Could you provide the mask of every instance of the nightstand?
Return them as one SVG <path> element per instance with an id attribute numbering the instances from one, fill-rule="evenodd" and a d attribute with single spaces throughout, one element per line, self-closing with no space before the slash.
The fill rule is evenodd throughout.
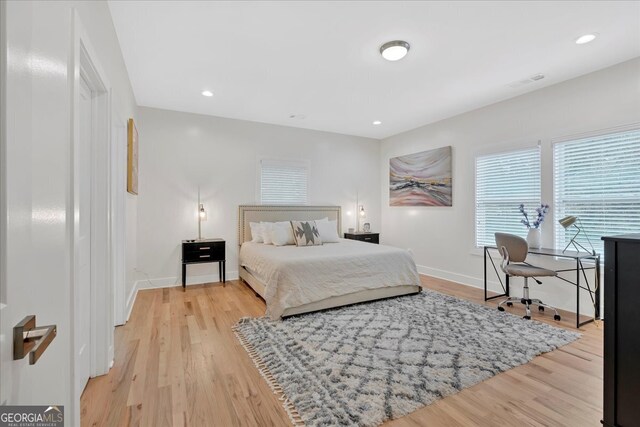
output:
<path id="1" fill-rule="evenodd" d="M 379 233 L 365 232 L 355 232 L 353 233 L 344 233 L 344 238 L 346 239 L 357 240 L 370 243 L 379 244 Z"/>
<path id="2" fill-rule="evenodd" d="M 226 258 L 225 254 L 226 250 L 226 245 L 225 240 L 218 238 L 213 239 L 185 240 L 182 241 L 182 286 L 186 289 L 186 268 L 187 264 L 205 263 L 218 262 L 220 280 L 224 283 L 226 282 Z"/>

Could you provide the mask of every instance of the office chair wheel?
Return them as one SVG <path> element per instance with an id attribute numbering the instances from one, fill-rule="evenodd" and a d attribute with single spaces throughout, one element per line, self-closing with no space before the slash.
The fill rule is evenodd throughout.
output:
<path id="1" fill-rule="evenodd" d="M 539 306 L 538 309 L 540 312 L 544 312 L 545 308 L 543 306 Z"/>
<path id="2" fill-rule="evenodd" d="M 554 320 L 559 321 L 561 320 L 561 316 L 557 314 L 555 315 L 554 316 Z"/>
<path id="3" fill-rule="evenodd" d="M 531 316 L 529 316 L 525 315 L 524 317 L 523 315 L 523 319 L 530 320 L 531 320 Z"/>
<path id="4" fill-rule="evenodd" d="M 505 304 L 509 307 L 512 307 L 513 305 L 513 303 L 512 302 L 508 302 Z"/>
<path id="5" fill-rule="evenodd" d="M 504 307 L 500 306 L 498 306 L 498 310 L 501 311 L 505 311 Z"/>

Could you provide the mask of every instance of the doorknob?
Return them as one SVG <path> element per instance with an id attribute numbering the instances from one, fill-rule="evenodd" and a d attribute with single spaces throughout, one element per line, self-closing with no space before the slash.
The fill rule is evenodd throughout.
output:
<path id="1" fill-rule="evenodd" d="M 57 332 L 57 325 L 51 325 L 36 327 L 36 315 L 27 316 L 13 328 L 13 335 L 14 341 L 13 346 L 14 350 L 13 359 L 18 360 L 25 357 L 28 352 L 29 355 L 29 364 L 34 365 L 56 336 Z"/>

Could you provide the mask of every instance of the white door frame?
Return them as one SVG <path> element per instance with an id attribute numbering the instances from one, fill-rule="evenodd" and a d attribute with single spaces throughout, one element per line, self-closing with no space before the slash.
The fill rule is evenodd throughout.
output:
<path id="1" fill-rule="evenodd" d="M 127 118 L 120 115 L 114 108 L 112 116 L 111 172 L 112 178 L 111 198 L 112 202 L 111 210 L 112 238 L 111 258 L 113 262 L 113 269 L 114 309 L 113 316 L 114 326 L 123 325 L 127 322 L 125 286 L 126 282 L 125 253 L 126 232 L 125 234 L 126 188 L 127 141 Z M 116 105 L 116 98 L 112 95 L 112 104 Z"/>
<path id="2" fill-rule="evenodd" d="M 112 284 L 113 272 L 113 263 L 111 259 L 111 237 L 113 232 L 111 220 L 111 139 L 111 87 L 98 61 L 98 56 L 92 46 L 77 11 L 73 10 L 72 21 L 72 42 L 70 71 L 69 75 L 71 91 L 71 156 L 72 172 L 70 176 L 70 210 L 73 214 L 69 237 L 71 260 L 72 281 L 71 292 L 71 316 L 72 384 L 76 388 L 77 371 L 75 361 L 78 351 L 78 344 L 75 339 L 76 300 L 78 296 L 76 289 L 78 284 L 79 190 L 79 186 L 80 106 L 80 75 L 84 77 L 94 94 L 93 99 L 92 147 L 91 152 L 92 159 L 91 242 L 91 358 L 90 376 L 95 376 L 108 373 L 113 357 L 113 288 Z M 74 390 L 73 398 L 77 400 L 82 390 Z"/>

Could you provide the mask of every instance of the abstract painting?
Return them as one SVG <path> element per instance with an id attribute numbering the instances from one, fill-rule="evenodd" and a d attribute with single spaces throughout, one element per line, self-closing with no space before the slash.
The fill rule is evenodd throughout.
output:
<path id="1" fill-rule="evenodd" d="M 132 194 L 137 195 L 138 193 L 138 133 L 133 119 L 128 119 L 128 135 L 127 142 L 128 140 L 127 160 L 127 191 Z"/>
<path id="2" fill-rule="evenodd" d="M 440 148 L 403 156 L 396 157 L 390 159 L 390 206 L 452 206 L 452 153 L 451 146 Z"/>

